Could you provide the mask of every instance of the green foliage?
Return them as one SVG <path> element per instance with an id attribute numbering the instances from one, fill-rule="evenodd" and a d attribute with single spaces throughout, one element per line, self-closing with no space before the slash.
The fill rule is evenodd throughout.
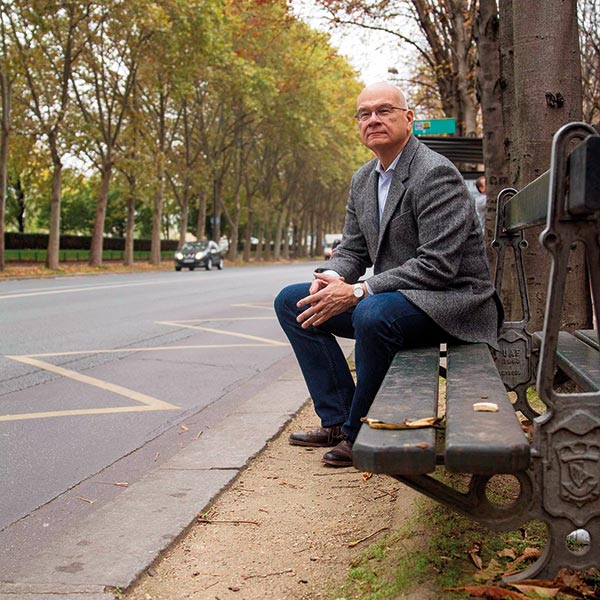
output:
<path id="1" fill-rule="evenodd" d="M 211 0 L 74 0 L 56 9 L 56 3 L 16 1 L 0 5 L 0 16 L 12 25 L 7 46 L 14 50 L 15 83 L 9 160 L 15 164 L 27 210 L 9 195 L 10 228 L 48 229 L 52 171 L 64 164 L 61 210 L 61 232 L 91 233 L 97 216 L 96 205 L 102 195 L 100 172 L 111 172 L 104 232 L 119 235 L 125 233 L 127 199 L 135 204 L 136 234 L 151 235 L 153 216 L 159 211 L 169 216 L 159 220 L 163 236 L 177 237 L 176 227 L 194 231 L 201 199 L 207 199 L 207 222 L 215 214 L 221 217 L 221 233 L 249 236 L 260 232 L 273 241 L 285 231 L 296 230 L 298 239 L 310 235 L 314 240 L 327 231 L 341 228 L 350 174 L 370 156 L 360 145 L 352 115 L 360 87 L 355 71 L 333 50 L 326 36 L 293 17 L 285 0 L 267 2 Z M 25 138 L 36 157 L 36 168 L 27 172 L 28 157 L 21 152 Z M 19 225 L 18 214 L 27 216 Z"/>

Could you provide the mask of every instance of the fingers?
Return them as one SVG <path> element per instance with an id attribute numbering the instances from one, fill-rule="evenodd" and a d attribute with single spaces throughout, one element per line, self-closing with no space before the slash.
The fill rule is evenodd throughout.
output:
<path id="1" fill-rule="evenodd" d="M 311 306 L 297 317 L 297 321 L 300 323 L 302 328 L 306 329 L 312 326 L 319 326 L 330 318 L 326 315 L 325 311 L 318 311 L 315 307 Z"/>

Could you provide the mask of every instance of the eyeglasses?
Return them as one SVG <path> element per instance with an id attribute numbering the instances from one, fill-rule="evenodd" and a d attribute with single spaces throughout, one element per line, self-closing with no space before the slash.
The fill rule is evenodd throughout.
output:
<path id="1" fill-rule="evenodd" d="M 371 117 L 374 113 L 378 118 L 383 119 L 389 118 L 394 110 L 401 110 L 406 111 L 410 110 L 407 108 L 391 106 L 392 105 L 383 105 L 371 111 L 366 109 L 360 109 L 354 116 L 359 122 L 364 123 L 370 120 Z"/>

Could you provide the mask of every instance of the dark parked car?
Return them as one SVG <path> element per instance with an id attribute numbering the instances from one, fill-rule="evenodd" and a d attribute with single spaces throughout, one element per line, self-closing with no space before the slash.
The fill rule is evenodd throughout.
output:
<path id="1" fill-rule="evenodd" d="M 224 261 L 221 250 L 215 241 L 204 241 L 200 242 L 186 243 L 177 250 L 174 257 L 175 263 L 175 270 L 180 272 L 183 267 L 193 270 L 197 267 L 203 267 L 207 270 L 211 270 L 215 265 L 219 270 L 223 269 Z"/>

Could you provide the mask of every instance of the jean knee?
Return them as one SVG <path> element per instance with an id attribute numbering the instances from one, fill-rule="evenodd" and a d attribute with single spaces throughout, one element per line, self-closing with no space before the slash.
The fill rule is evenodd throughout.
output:
<path id="1" fill-rule="evenodd" d="M 389 328 L 389 324 L 387 319 L 378 302 L 375 301 L 375 297 L 367 297 L 357 305 L 353 313 L 352 321 L 357 337 L 363 334 L 372 335 L 376 335 L 387 332 Z"/>
<path id="2" fill-rule="evenodd" d="M 296 315 L 298 313 L 297 302 L 308 295 L 308 288 L 309 284 L 292 284 L 282 289 L 277 295 L 274 300 L 274 307 L 276 314 L 280 320 L 286 316 L 292 314 Z"/>

